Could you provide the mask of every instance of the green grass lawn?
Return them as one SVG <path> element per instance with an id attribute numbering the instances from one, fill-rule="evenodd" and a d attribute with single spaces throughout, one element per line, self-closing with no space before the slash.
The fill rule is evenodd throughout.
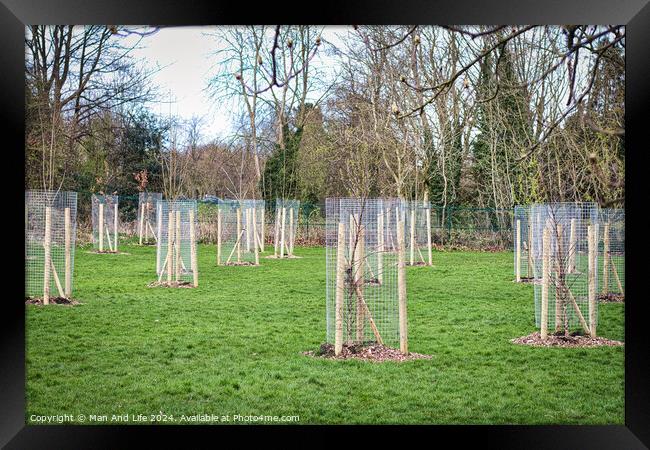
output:
<path id="1" fill-rule="evenodd" d="M 534 332 L 533 286 L 513 283 L 513 253 L 434 252 L 434 267 L 407 267 L 409 350 L 432 355 L 432 359 L 397 363 L 325 360 L 301 355 L 304 350 L 315 350 L 325 339 L 325 251 L 321 248 L 297 248 L 295 252 L 302 259 L 278 260 L 261 258 L 259 267 L 215 267 L 215 246 L 200 245 L 198 289 L 147 288 L 147 284 L 155 279 L 155 247 L 120 246 L 120 250 L 131 254 L 105 255 L 87 253 L 89 247 L 76 249 L 74 295 L 83 306 L 26 306 L 27 422 L 31 415 L 77 414 L 152 414 L 162 412 L 178 419 L 181 414 L 250 415 L 299 415 L 299 423 L 543 424 L 624 424 L 624 347 L 580 349 L 536 348 L 513 345 L 508 340 Z M 622 341 L 624 337 L 624 304 L 600 304 L 598 335 Z"/>

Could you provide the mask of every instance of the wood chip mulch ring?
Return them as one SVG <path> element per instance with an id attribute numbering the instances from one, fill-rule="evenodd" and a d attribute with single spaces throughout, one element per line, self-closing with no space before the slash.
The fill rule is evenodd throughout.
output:
<path id="1" fill-rule="evenodd" d="M 605 346 L 624 346 L 623 342 L 600 337 L 593 338 L 581 334 L 577 332 L 571 333 L 568 337 L 561 333 L 555 334 L 550 332 L 546 340 L 542 340 L 540 332 L 537 331 L 529 335 L 509 340 L 514 344 L 541 347 L 552 347 L 575 348 L 589 348 Z"/>
<path id="2" fill-rule="evenodd" d="M 402 362 L 420 359 L 431 359 L 430 355 L 419 354 L 411 352 L 407 355 L 403 354 L 397 349 L 374 343 L 376 344 L 344 344 L 340 356 L 334 356 L 334 344 L 322 344 L 318 351 L 306 351 L 301 353 L 304 355 L 318 358 L 344 360 L 353 359 L 375 362 L 384 362 L 388 361 L 397 362 Z"/>
<path id="3" fill-rule="evenodd" d="M 240 263 L 235 262 L 225 263 L 221 265 L 225 266 L 259 266 L 259 264 L 255 264 L 254 262 L 249 262 L 245 261 L 247 262 L 238 262 Z"/>
<path id="4" fill-rule="evenodd" d="M 264 257 L 264 258 L 269 259 L 302 259 L 303 257 L 298 256 L 294 255 L 288 256 L 290 255 L 286 255 L 283 257 L 278 256 L 274 255 L 269 255 Z"/>
<path id="5" fill-rule="evenodd" d="M 42 298 L 28 298 L 25 300 L 25 304 L 28 304 L 42 306 L 58 305 L 65 306 L 70 306 L 83 305 L 76 300 L 63 297 L 50 297 L 48 305 L 45 305 Z"/>
<path id="6" fill-rule="evenodd" d="M 103 251 L 93 250 L 92 251 L 88 251 L 85 253 L 94 254 L 98 254 L 121 255 L 129 255 L 132 253 L 117 251 L 118 252 L 106 250 Z"/>
<path id="7" fill-rule="evenodd" d="M 520 277 L 520 283 L 529 283 L 534 284 L 535 282 L 535 278 L 533 277 Z M 516 283 L 516 279 L 512 281 Z"/>
<path id="8" fill-rule="evenodd" d="M 179 281 L 181 282 L 174 281 L 170 282 L 164 281 L 159 282 L 155 281 L 147 285 L 151 288 L 155 287 L 176 288 L 192 288 L 194 287 L 192 283 L 187 281 Z"/>
<path id="9" fill-rule="evenodd" d="M 625 298 L 624 294 L 616 293 L 609 293 L 605 294 L 600 294 L 598 297 L 599 302 L 602 303 L 624 303 L 625 299 Z"/>

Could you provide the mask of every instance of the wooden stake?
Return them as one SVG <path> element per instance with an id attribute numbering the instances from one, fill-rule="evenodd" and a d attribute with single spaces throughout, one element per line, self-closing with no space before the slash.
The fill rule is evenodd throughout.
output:
<path id="1" fill-rule="evenodd" d="M 391 231 L 390 233 L 391 228 L 390 221 L 391 216 L 390 211 L 388 208 L 386 211 L 386 229 L 389 230 L 388 235 L 390 243 L 390 246 L 392 250 L 393 251 L 397 250 L 396 249 L 395 241 L 394 240 Z"/>
<path id="2" fill-rule="evenodd" d="M 520 219 L 517 219 L 516 224 L 516 242 L 515 259 L 516 281 L 517 283 L 521 282 L 521 267 L 520 269 L 521 261 L 521 223 Z"/>
<path id="3" fill-rule="evenodd" d="M 168 258 L 166 258 L 161 269 L 158 273 L 158 282 L 160 283 L 164 274 L 164 272 L 167 266 Z"/>
<path id="4" fill-rule="evenodd" d="M 175 254 L 175 281 L 180 281 L 181 277 L 181 214 L 180 209 L 176 211 L 175 226 L 175 236 L 174 240 Z"/>
<path id="5" fill-rule="evenodd" d="M 546 227 L 543 232 L 543 245 L 542 268 L 542 280 L 541 303 L 541 312 L 540 329 L 541 339 L 546 340 L 548 333 L 548 301 L 550 266 L 550 240 L 549 231 Z"/>
<path id="6" fill-rule="evenodd" d="M 117 254 L 118 250 L 119 235 L 118 233 L 119 229 L 118 224 L 118 215 L 119 211 L 118 208 L 118 204 L 117 201 L 114 205 L 114 250 Z"/>
<path id="7" fill-rule="evenodd" d="M 533 265 L 533 253 L 532 249 L 533 241 L 533 227 L 529 217 L 527 228 L 528 228 L 528 243 L 527 248 L 528 246 L 527 253 L 527 277 L 530 279 L 533 275 L 532 271 Z"/>
<path id="8" fill-rule="evenodd" d="M 198 268 L 196 247 L 195 232 L 194 216 L 194 212 L 191 208 L 189 211 L 190 244 L 191 256 L 191 266 L 193 274 L 193 286 L 198 288 Z"/>
<path id="9" fill-rule="evenodd" d="M 265 252 L 265 209 L 263 208 L 261 212 L 261 220 L 260 241 L 260 248 L 261 252 Z"/>
<path id="10" fill-rule="evenodd" d="M 221 230 L 222 225 L 221 222 L 221 209 L 219 208 L 217 212 L 217 265 L 221 265 L 221 251 L 222 253 Z"/>
<path id="11" fill-rule="evenodd" d="M 151 228 L 153 233 L 153 230 L 151 226 L 149 216 L 150 208 L 150 204 L 148 201 L 144 203 L 146 208 L 146 213 L 145 217 L 146 225 L 144 230 L 145 234 L 145 242 L 147 242 L 148 244 L 149 239 L 148 232 Z"/>
<path id="12" fill-rule="evenodd" d="M 242 227 L 242 211 L 240 206 L 236 211 L 237 223 L 237 233 L 238 237 L 235 246 L 237 257 L 237 263 L 241 263 L 241 244 L 240 239 L 243 232 Z M 229 256 L 228 262 L 231 260 Z M 232 257 L 232 252 L 231 255 Z"/>
<path id="13" fill-rule="evenodd" d="M 529 255 L 531 260 L 530 264 L 532 271 L 532 276 L 533 278 L 537 278 L 537 271 L 536 266 L 532 260 L 532 258 L 535 253 L 535 242 L 533 232 L 534 227 L 534 223 L 529 223 L 529 227 L 531 234 L 530 233 Z M 543 242 L 539 244 L 542 248 L 543 246 Z M 543 237 L 543 231 L 542 233 L 542 239 Z M 543 253 L 543 248 L 542 251 Z"/>
<path id="14" fill-rule="evenodd" d="M 576 219 L 572 217 L 570 227 L 570 233 L 569 256 L 569 261 L 568 273 L 576 273 L 576 256 L 577 250 L 576 239 L 577 241 L 576 232 Z"/>
<path id="15" fill-rule="evenodd" d="M 383 220 L 384 216 L 383 211 L 379 211 L 377 218 L 377 242 L 378 246 L 377 261 L 377 280 L 380 285 L 383 281 L 383 263 L 384 241 L 384 227 Z"/>
<path id="16" fill-rule="evenodd" d="M 623 290 L 621 281 L 619 276 L 618 271 L 616 266 L 611 259 L 611 253 L 609 256 L 610 261 L 610 265 L 612 269 L 613 274 L 614 274 L 617 285 L 620 293 L 624 296 L 624 290 Z"/>
<path id="17" fill-rule="evenodd" d="M 171 283 L 172 279 L 173 263 L 173 250 L 174 228 L 174 218 L 175 216 L 173 211 L 170 207 L 168 214 L 168 224 L 167 247 L 167 256 L 166 260 L 167 270 L 167 282 Z"/>
<path id="18" fill-rule="evenodd" d="M 356 341 L 360 343 L 363 341 L 364 333 L 364 309 L 362 303 L 363 294 L 359 295 L 357 288 L 363 281 L 363 275 L 364 271 L 362 251 L 362 232 L 359 214 L 354 214 L 354 221 L 356 225 L 355 232 L 355 247 L 353 255 L 353 263 L 352 267 L 353 272 L 351 277 L 357 297 L 356 326 Z"/>
<path id="19" fill-rule="evenodd" d="M 420 246 L 416 246 L 420 260 L 422 263 L 426 264 L 426 262 L 422 253 L 419 247 Z"/>
<path id="20" fill-rule="evenodd" d="M 274 232 L 274 256 L 276 257 L 278 256 L 279 240 L 280 221 L 281 219 L 281 208 L 277 208 L 276 215 L 275 227 Z"/>
<path id="21" fill-rule="evenodd" d="M 556 253 L 555 257 L 556 273 L 557 273 L 555 283 L 556 283 L 555 306 L 555 330 L 556 332 L 561 330 L 564 317 L 562 307 L 565 300 L 563 297 L 565 277 L 564 268 L 562 240 L 563 227 L 561 223 L 556 223 Z"/>
<path id="22" fill-rule="evenodd" d="M 426 217 L 427 235 L 427 239 L 428 261 L 428 265 L 432 267 L 432 247 L 431 224 L 431 216 L 430 218 L 431 211 L 429 207 L 427 205 L 426 212 Z"/>
<path id="23" fill-rule="evenodd" d="M 609 291 L 609 264 L 610 260 L 609 255 L 610 240 L 609 235 L 609 223 L 604 224 L 604 247 L 603 252 L 604 256 L 603 261 L 603 283 L 602 294 L 607 294 Z"/>
<path id="24" fill-rule="evenodd" d="M 285 233 L 286 211 L 286 207 L 282 207 L 281 220 L 281 228 L 280 253 L 280 257 L 283 258 L 284 257 L 285 247 Z"/>
<path id="25" fill-rule="evenodd" d="M 111 252 L 115 251 L 113 249 L 113 245 L 110 236 L 110 234 L 108 225 L 105 226 L 106 239 L 109 247 L 109 251 Z"/>
<path id="26" fill-rule="evenodd" d="M 44 242 L 44 273 L 43 296 L 43 301 L 44 305 L 49 305 L 50 291 L 50 272 L 52 264 L 51 253 L 51 207 L 46 205 L 45 212 L 45 219 Z"/>
<path id="27" fill-rule="evenodd" d="M 234 253 L 237 249 L 240 243 L 242 235 L 244 234 L 244 230 L 241 230 L 235 244 L 232 249 L 230 254 L 225 264 L 229 264 Z"/>
<path id="28" fill-rule="evenodd" d="M 335 309 L 335 355 L 337 356 L 342 352 L 343 336 L 343 305 L 345 286 L 345 226 L 343 222 L 339 222 L 338 227 L 337 257 L 336 270 L 336 286 Z"/>
<path id="29" fill-rule="evenodd" d="M 588 227 L 588 299 L 589 321 L 589 327 L 591 338 L 596 337 L 596 266 L 597 258 L 595 246 L 596 242 L 595 228 L 590 225 Z"/>
<path id="30" fill-rule="evenodd" d="M 147 228 L 144 230 L 150 230 L 155 241 L 156 239 L 157 241 L 157 237 L 150 222 L 148 221 L 145 223 L 147 224 Z M 145 242 L 147 242 L 149 241 L 147 232 L 146 234 L 145 232 Z"/>
<path id="31" fill-rule="evenodd" d="M 413 204 L 411 208 L 410 217 L 410 265 L 413 266 L 414 264 L 414 259 L 415 243 L 416 239 L 415 234 L 415 216 L 416 218 L 415 209 L 415 204 Z"/>
<path id="32" fill-rule="evenodd" d="M 64 293 L 66 298 L 71 298 L 72 265 L 71 256 L 71 222 L 70 207 L 64 209 L 64 229 L 65 251 L 65 289 Z"/>
<path id="33" fill-rule="evenodd" d="M 259 244 L 257 236 L 256 216 L 256 211 L 255 206 L 252 210 L 252 214 L 253 218 L 252 223 L 253 241 L 254 251 L 255 265 L 259 265 L 259 249 L 258 244 Z"/>
<path id="34" fill-rule="evenodd" d="M 262 208 L 260 212 L 255 206 L 253 209 L 253 216 L 254 228 L 257 229 L 257 233 L 252 233 L 254 234 L 254 238 L 257 242 L 258 246 L 258 252 L 264 252 L 264 229 L 265 225 L 264 220 L 264 208 Z M 257 222 L 258 212 L 261 216 L 261 221 L 258 227 Z"/>
<path id="35" fill-rule="evenodd" d="M 560 287 L 565 291 L 568 296 L 569 300 L 570 300 L 576 314 L 585 333 L 590 334 L 591 331 L 585 320 L 583 315 L 579 308 L 579 307 L 572 292 L 564 285 Z"/>
<path id="36" fill-rule="evenodd" d="M 400 351 L 404 354 L 408 354 L 407 314 L 406 284 L 405 263 L 405 253 L 404 230 L 404 226 L 403 222 L 398 220 L 397 225 L 398 253 L 398 292 L 399 314 L 399 323 Z"/>
<path id="37" fill-rule="evenodd" d="M 250 212 L 251 212 L 250 208 L 245 208 L 244 211 L 244 218 L 246 234 L 245 233 L 246 239 L 246 252 L 250 252 L 251 248 L 250 244 L 251 242 Z"/>
<path id="38" fill-rule="evenodd" d="M 383 345 L 383 340 L 376 325 L 372 316 L 369 308 L 364 298 L 363 293 L 359 284 L 355 284 L 355 289 L 359 304 L 361 305 L 364 314 L 368 319 L 371 326 L 371 329 L 377 341 L 381 345 Z"/>
<path id="39" fill-rule="evenodd" d="M 103 252 L 103 244 L 104 222 L 104 207 L 103 203 L 99 203 L 98 221 L 99 223 L 98 227 L 99 241 L 99 252 Z"/>
<path id="40" fill-rule="evenodd" d="M 143 234 L 145 210 L 145 204 L 141 203 L 140 219 L 139 224 L 139 245 L 143 245 Z"/>
<path id="41" fill-rule="evenodd" d="M 294 238 L 294 210 L 292 206 L 289 210 L 289 256 L 293 256 Z"/>
<path id="42" fill-rule="evenodd" d="M 263 239 L 259 231 L 256 237 L 256 238 L 258 245 L 258 247 L 262 253 L 264 250 L 264 246 Z M 263 227 L 264 225 L 262 222 L 261 226 Z"/>
<path id="43" fill-rule="evenodd" d="M 157 274 L 161 274 L 163 269 L 161 267 L 161 255 L 162 251 L 161 246 L 160 239 L 159 239 L 162 234 L 162 204 L 157 202 L 157 231 L 158 231 L 156 239 L 157 244 L 156 247 L 156 262 Z"/>
<path id="44" fill-rule="evenodd" d="M 372 278 L 373 279 L 377 279 L 377 278 L 368 260 L 368 258 L 364 258 L 364 261 L 365 265 L 370 273 L 370 275 Z"/>
<path id="45" fill-rule="evenodd" d="M 53 261 L 51 261 L 52 274 L 58 291 L 59 297 L 64 298 L 65 298 L 65 294 L 63 288 L 61 284 L 60 278 L 59 278 Z"/>

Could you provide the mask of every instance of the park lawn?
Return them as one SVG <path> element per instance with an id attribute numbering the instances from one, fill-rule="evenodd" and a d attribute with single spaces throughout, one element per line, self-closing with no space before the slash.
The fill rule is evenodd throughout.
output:
<path id="1" fill-rule="evenodd" d="M 532 285 L 513 283 L 513 253 L 434 252 L 434 267 L 407 267 L 409 350 L 432 355 L 432 360 L 380 363 L 326 360 L 302 355 L 303 350 L 316 350 L 325 339 L 325 252 L 323 248 L 295 248 L 301 259 L 279 260 L 261 258 L 260 267 L 215 267 L 215 246 L 199 246 L 199 287 L 195 289 L 148 288 L 147 284 L 155 279 L 155 247 L 121 246 L 120 250 L 130 254 L 102 255 L 88 253 L 88 246 L 76 249 L 74 295 L 83 306 L 26 306 L 27 423 L 32 415 L 74 414 L 95 415 L 166 413 L 178 421 L 181 415 L 299 415 L 299 423 L 542 424 L 624 424 L 624 347 L 606 347 L 586 349 L 535 348 L 513 345 L 509 340 L 535 331 Z M 624 337 L 624 304 L 600 304 L 598 335 L 622 341 Z"/>

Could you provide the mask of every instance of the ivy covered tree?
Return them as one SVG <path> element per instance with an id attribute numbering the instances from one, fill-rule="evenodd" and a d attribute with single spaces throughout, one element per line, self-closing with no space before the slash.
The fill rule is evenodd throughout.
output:
<path id="1" fill-rule="evenodd" d="M 267 202 L 274 202 L 276 198 L 292 198 L 296 196 L 297 188 L 297 156 L 303 131 L 302 127 L 294 129 L 291 129 L 289 125 L 285 124 L 283 128 L 283 145 L 275 144 L 273 152 L 266 162 L 264 171 L 262 191 Z"/>

